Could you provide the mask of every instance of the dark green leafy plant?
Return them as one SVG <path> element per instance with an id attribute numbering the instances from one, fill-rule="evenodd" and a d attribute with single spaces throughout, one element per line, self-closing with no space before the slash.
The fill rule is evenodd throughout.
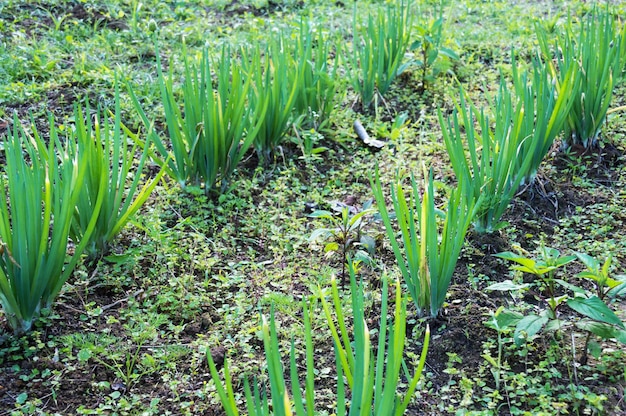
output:
<path id="1" fill-rule="evenodd" d="M 104 198 L 104 193 L 99 194 L 94 203 L 91 217 L 87 219 L 81 241 L 73 241 L 75 245 L 72 255 L 68 255 L 68 243 L 76 205 L 79 200 L 88 169 L 88 159 L 77 152 L 77 144 L 72 140 L 67 140 L 63 145 L 59 139 L 52 115 L 49 115 L 50 137 L 47 146 L 33 125 L 33 136 L 28 135 L 15 117 L 12 132 L 8 132 L 3 141 L 5 160 L 4 173 L 0 179 L 0 236 L 2 243 L 0 258 L 0 300 L 9 324 L 16 333 L 28 332 L 43 309 L 50 307 L 74 269 L 90 239 L 95 227 Z M 106 186 L 106 176 L 100 178 L 99 190 Z"/>
<path id="2" fill-rule="evenodd" d="M 565 142 L 566 146 L 579 145 L 586 147 L 596 146 L 598 140 L 598 136 L 612 99 L 614 88 L 621 74 L 624 63 L 623 43 L 626 42 L 626 26 L 618 28 L 613 15 L 609 12 L 607 3 L 607 10 L 601 12 L 596 6 L 583 18 L 577 36 L 570 16 L 564 29 L 556 30 L 556 36 L 550 36 L 543 25 L 536 23 L 536 30 L 541 50 L 554 78 L 558 79 L 557 86 L 559 95 L 572 95 L 573 101 L 565 127 Z M 570 85 L 565 80 L 571 74 L 580 81 Z"/>
<path id="3" fill-rule="evenodd" d="M 567 300 L 567 296 L 558 295 L 556 289 L 557 280 L 554 275 L 556 270 L 575 260 L 575 256 L 560 256 L 558 250 L 542 246 L 540 251 L 541 259 L 535 260 L 510 252 L 497 253 L 496 256 L 516 263 L 511 269 L 534 275 L 538 281 L 528 284 L 516 285 L 509 281 L 489 286 L 486 290 L 513 290 L 526 289 L 534 285 L 538 290 L 535 295 L 549 307 L 538 314 L 519 315 L 519 320 L 509 322 L 516 326 L 514 338 L 517 345 L 521 345 L 524 340 L 532 337 L 540 331 L 547 323 L 551 322 L 549 328 L 553 330 L 559 329 L 564 323 L 559 319 L 558 309 L 561 304 Z M 543 297 L 542 293 L 546 293 L 547 297 Z"/>
<path id="4" fill-rule="evenodd" d="M 331 227 L 324 227 L 315 229 L 309 238 L 309 241 L 326 241 L 324 248 L 325 253 L 339 251 L 342 256 L 342 285 L 345 285 L 345 261 L 347 261 L 350 249 L 354 246 L 366 248 L 365 252 L 361 251 L 356 253 L 358 260 L 369 258 L 369 253 L 373 252 L 375 248 L 375 242 L 373 238 L 362 233 L 365 217 L 370 214 L 374 213 L 375 209 L 371 207 L 373 201 L 371 200 L 364 204 L 362 210 L 351 215 L 350 207 L 345 206 L 341 209 L 340 216 L 335 215 L 333 212 L 324 210 L 316 210 L 308 216 L 314 218 L 318 218 L 330 223 Z"/>
<path id="5" fill-rule="evenodd" d="M 171 148 L 155 133 L 131 87 L 130 92 L 136 109 L 150 132 L 159 154 L 155 159 L 184 189 L 196 189 L 203 186 L 205 193 L 215 192 L 222 193 L 228 191 L 230 179 L 237 165 L 253 143 L 265 117 L 266 105 L 250 105 L 248 98 L 254 79 L 246 74 L 231 55 L 231 49 L 223 47 L 220 59 L 212 63 L 208 55 L 208 51 L 204 50 L 198 66 L 184 52 L 185 77 L 182 89 L 182 104 L 177 100 L 174 88 L 172 67 L 168 78 L 163 74 L 158 51 L 157 60 L 158 79 Z M 217 80 L 213 81 L 212 68 L 217 68 Z"/>
<path id="6" fill-rule="evenodd" d="M 412 25 L 411 0 L 397 0 L 387 6 L 385 11 L 380 11 L 376 16 L 368 15 L 367 27 L 359 28 L 357 21 L 357 8 L 355 2 L 353 20 L 353 52 L 349 77 L 353 87 L 360 96 L 364 106 L 370 106 L 377 92 L 383 96 L 394 80 L 403 70 L 402 62 L 409 45 Z"/>
<path id="7" fill-rule="evenodd" d="M 132 146 L 128 145 L 131 139 L 126 136 L 121 126 L 119 102 L 119 95 L 116 89 L 116 98 L 114 119 L 113 124 L 102 110 L 97 110 L 93 119 L 84 115 L 92 114 L 89 107 L 84 111 L 78 105 L 74 111 L 75 128 L 69 132 L 72 141 L 77 143 L 78 157 L 85 159 L 88 166 L 85 176 L 81 194 L 78 200 L 70 235 L 74 241 L 82 241 L 95 211 L 97 202 L 102 200 L 102 206 L 99 211 L 98 219 L 86 250 L 91 257 L 105 253 L 108 245 L 146 201 L 166 170 L 161 170 L 155 177 L 140 188 L 141 176 L 151 147 L 149 143 L 145 143 L 138 164 L 134 167 L 134 158 L 139 146 L 136 136 Z M 102 178 L 105 178 L 105 186 L 101 188 Z M 130 176 L 131 182 L 127 184 Z"/>
<path id="8" fill-rule="evenodd" d="M 602 264 L 596 259 L 584 253 L 574 252 L 579 261 L 583 263 L 586 268 L 586 270 L 577 274 L 577 277 L 593 282 L 596 294 L 600 299 L 615 299 L 616 297 L 626 295 L 626 276 L 622 275 L 613 277 L 609 276 L 609 271 L 612 261 L 612 257 L 610 254 Z"/>
<path id="9" fill-rule="evenodd" d="M 387 311 L 388 286 L 387 279 L 383 279 L 381 314 L 383 318 L 378 331 L 378 347 L 376 353 L 371 343 L 370 332 L 366 324 L 363 285 L 356 282 L 354 267 L 350 264 L 353 328 L 349 328 L 345 320 L 346 314 L 342 309 L 336 281 L 332 279 L 330 296 L 332 304 L 326 300 L 326 295 L 320 291 L 319 296 L 335 346 L 337 378 L 336 415 L 403 415 L 410 402 L 424 367 L 430 336 L 427 327 L 419 362 L 412 377 L 408 372 L 403 357 L 406 333 L 406 298 L 403 297 L 399 281 L 395 282 L 395 295 L 394 318 L 392 325 L 388 326 L 386 321 Z M 315 411 L 314 372 L 311 316 L 314 304 L 305 305 L 303 309 L 306 372 L 304 392 L 299 383 L 298 367 L 294 342 L 291 343 L 289 372 L 291 381 L 291 398 L 284 376 L 273 310 L 269 322 L 262 316 L 262 330 L 271 397 L 255 383 L 252 390 L 248 381 L 244 378 L 244 388 L 248 415 L 312 415 Z M 227 415 L 232 416 L 239 415 L 227 359 L 224 363 L 224 386 L 211 356 L 207 354 L 212 377 L 222 404 Z M 403 398 L 398 392 L 398 384 L 404 375 L 408 381 L 408 388 Z M 348 389 L 351 393 L 349 399 L 346 393 Z"/>
<path id="10" fill-rule="evenodd" d="M 417 25 L 416 28 L 418 39 L 411 44 L 410 50 L 417 55 L 412 62 L 421 68 L 422 91 L 426 89 L 428 85 L 431 85 L 440 74 L 450 71 L 453 63 L 459 60 L 459 56 L 453 49 L 442 46 L 443 34 L 443 10 L 440 10 L 439 17 L 430 21 L 427 25 Z"/>
<path id="11" fill-rule="evenodd" d="M 592 283 L 595 287 L 595 293 L 582 290 L 577 286 L 568 285 L 564 282 L 560 282 L 578 296 L 584 299 L 580 302 L 568 302 L 568 306 L 584 316 L 591 318 L 576 322 L 577 327 L 603 339 L 616 339 L 626 345 L 626 328 L 622 320 L 598 319 L 590 315 L 589 300 L 584 302 L 585 298 L 599 300 L 593 302 L 602 310 L 601 302 L 609 306 L 626 295 L 626 275 L 612 276 L 608 275 L 613 256 L 609 255 L 603 263 L 584 253 L 575 252 L 575 254 L 579 261 L 583 263 L 586 269 L 575 276 Z M 590 338 L 588 335 L 584 352 L 586 354 L 590 343 Z M 581 361 L 586 363 L 586 355 L 584 355 Z"/>
<path id="12" fill-rule="evenodd" d="M 599 262 L 586 254 L 578 253 L 574 256 L 561 256 L 558 250 L 542 246 L 540 250 L 540 260 L 534 260 L 528 257 L 510 252 L 499 253 L 495 256 L 517 263 L 511 269 L 534 275 L 537 280 L 530 283 L 518 284 L 508 281 L 489 286 L 486 290 L 533 290 L 534 296 L 548 307 L 537 314 L 532 313 L 525 316 L 517 313 L 517 319 L 508 321 L 510 326 L 515 326 L 514 340 L 518 346 L 535 335 L 544 328 L 550 331 L 562 330 L 571 326 L 572 322 L 559 313 L 561 305 L 565 305 L 585 318 L 574 323 L 577 327 L 606 339 L 615 338 L 626 344 L 626 327 L 619 317 L 611 310 L 606 301 L 626 294 L 626 281 L 609 278 L 610 257 L 601 267 Z M 588 268 L 576 276 L 594 282 L 596 287 L 595 293 L 584 288 L 561 279 L 556 278 L 555 272 L 577 258 Z M 557 292 L 557 286 L 573 292 L 573 296 Z M 585 355 L 587 350 L 588 338 L 585 345 Z"/>
<path id="13" fill-rule="evenodd" d="M 435 209 L 432 169 L 429 176 L 424 175 L 424 188 L 421 193 L 415 178 L 411 178 L 411 191 L 406 195 L 400 177 L 393 186 L 391 194 L 394 210 L 401 236 L 398 240 L 384 197 L 381 183 L 377 173 L 370 181 L 379 211 L 399 267 L 420 315 L 437 316 L 444 303 L 446 294 L 469 226 L 483 199 L 475 200 L 464 188 L 469 185 L 464 181 L 451 191 L 446 210 L 442 212 Z"/>

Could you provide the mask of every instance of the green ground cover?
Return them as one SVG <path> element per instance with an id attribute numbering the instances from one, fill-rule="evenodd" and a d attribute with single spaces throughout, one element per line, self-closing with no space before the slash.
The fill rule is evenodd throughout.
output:
<path id="1" fill-rule="evenodd" d="M 598 134 L 591 133 L 585 145 L 560 134 L 534 172 L 523 171 L 514 155 L 508 163 L 521 171 L 511 202 L 489 230 L 470 225 L 449 285 L 437 286 L 437 305 L 418 302 L 428 269 L 438 265 L 417 255 L 440 247 L 447 199 L 462 207 L 489 185 L 470 190 L 451 163 L 447 134 L 467 141 L 468 122 L 455 128 L 446 124 L 461 107 L 461 94 L 489 119 L 474 129 L 478 138 L 491 128 L 496 136 L 516 108 L 514 99 L 509 115 L 492 115 L 493 102 L 501 102 L 501 76 L 510 91 L 516 92 L 514 64 L 526 71 L 541 50 L 537 29 L 550 41 L 579 25 L 594 9 L 589 2 L 508 1 L 416 2 L 397 22 L 410 22 L 410 33 L 387 26 L 407 47 L 398 75 L 388 80 L 394 58 L 380 42 L 362 43 L 381 21 L 368 16 L 393 16 L 389 1 L 204 0 L 178 1 L 7 0 L 0 3 L 0 127 L 3 189 L 11 184 L 10 161 L 20 159 L 7 138 L 38 133 L 43 149 L 58 135 L 58 147 L 48 147 L 48 160 L 69 147 L 77 119 L 86 118 L 89 131 L 107 123 L 120 133 L 105 140 L 115 143 L 122 173 L 138 195 L 158 180 L 146 202 L 133 216 L 112 216 L 115 230 L 89 246 L 55 299 L 41 310 L 27 333 L 15 333 L 5 307 L 0 313 L 0 415 L 59 414 L 225 415 L 207 360 L 208 353 L 222 373 L 225 359 L 234 383 L 234 403 L 245 410 L 244 378 L 269 393 L 261 315 L 273 316 L 287 384 L 292 386 L 289 359 L 292 344 L 303 385 L 310 340 L 313 355 L 316 415 L 337 413 L 337 371 L 350 385 L 348 366 L 339 366 L 320 296 L 331 297 L 331 287 L 339 282 L 333 315 L 344 308 L 347 337 L 355 336 L 354 347 L 366 345 L 363 330 L 369 327 L 373 355 L 379 350 L 380 325 L 402 315 L 405 370 L 401 369 L 397 390 L 402 400 L 417 369 L 428 324 L 430 335 L 425 367 L 405 414 L 626 414 L 626 343 L 620 324 L 626 320 L 625 293 L 609 290 L 626 268 L 626 142 L 624 60 L 611 72 L 615 89 Z M 428 240 L 418 229 L 413 240 L 398 236 L 398 251 L 388 236 L 398 217 L 390 185 L 399 183 L 414 197 L 415 217 L 432 219 Z M 0 213 L 0 265 L 5 274 L 27 268 L 13 246 L 23 239 L 7 219 L 18 217 L 5 206 Z M 224 149 L 194 152 L 220 108 L 228 127 L 243 119 L 241 132 L 263 131 L 246 141 L 246 134 L 223 137 Z M 191 71 L 201 67 L 219 93 L 183 103 L 183 86 Z M 73 256 L 91 216 L 67 232 L 73 242 L 55 248 Z M 96 207 L 98 181 L 109 168 L 106 160 L 91 180 L 89 204 L 83 191 L 84 211 Z M 610 4 L 610 19 L 620 31 L 626 5 L 618 0 Z M 181 157 L 177 157 L 170 123 L 189 122 L 179 139 Z M 229 55 L 233 66 L 250 57 L 236 77 L 218 70 Z M 414 267 L 397 267 L 411 241 L 416 243 Z M 133 199 L 112 191 L 101 206 L 124 206 Z M 361 286 L 351 283 L 345 255 L 359 261 L 355 274 Z M 398 279 L 407 311 L 394 313 Z M 352 322 L 351 307 L 358 300 L 365 326 Z M 376 210 L 385 200 L 391 213 L 388 228 Z M 358 120 L 372 138 L 363 141 L 354 130 Z M 274 109 L 264 101 L 273 94 L 285 98 Z M 57 211 L 37 229 L 55 228 Z M 298 36 L 315 29 L 309 48 Z M 376 199 L 371 187 L 377 174 L 382 185 Z M 626 58 L 626 42 L 609 45 Z M 553 85 L 566 76 L 542 73 Z M 248 100 L 235 101 L 233 91 L 246 91 Z M 212 156 L 221 158 L 220 165 L 201 166 Z M 212 110 L 194 114 L 209 100 Z M 355 53 L 355 45 L 367 45 L 366 53 Z M 423 186 L 432 168 L 431 190 Z M 410 174 L 414 174 L 416 191 L 411 193 Z M 417 211 L 432 203 L 424 218 Z M 88 142 L 78 136 L 78 151 Z M 34 162 L 31 152 L 20 163 Z M 388 317 L 380 312 L 388 302 Z"/>

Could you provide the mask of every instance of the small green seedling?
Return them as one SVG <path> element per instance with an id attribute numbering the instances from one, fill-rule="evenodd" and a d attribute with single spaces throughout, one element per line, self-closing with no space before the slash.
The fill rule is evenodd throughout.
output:
<path id="1" fill-rule="evenodd" d="M 365 251 L 359 249 L 355 255 L 355 259 L 363 261 L 371 262 L 371 256 L 375 249 L 375 240 L 370 236 L 363 234 L 362 229 L 366 222 L 366 216 L 372 214 L 376 211 L 372 206 L 373 200 L 370 200 L 363 204 L 361 211 L 355 212 L 354 207 L 344 206 L 340 208 L 340 215 L 330 211 L 324 210 L 318 210 L 308 215 L 312 218 L 317 218 L 325 220 L 330 223 L 330 227 L 326 227 L 315 229 L 308 240 L 312 242 L 319 241 L 325 241 L 324 251 L 327 253 L 339 252 L 342 256 L 342 286 L 345 286 L 345 261 L 350 251 L 354 248 L 365 248 Z"/>

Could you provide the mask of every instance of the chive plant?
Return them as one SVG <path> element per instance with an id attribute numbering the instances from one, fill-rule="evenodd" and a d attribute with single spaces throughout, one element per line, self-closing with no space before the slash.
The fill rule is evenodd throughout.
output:
<path id="1" fill-rule="evenodd" d="M 432 169 L 428 177 L 424 174 L 425 185 L 420 199 L 420 190 L 414 177 L 411 178 L 411 189 L 407 196 L 400 177 L 392 187 L 391 197 L 400 235 L 399 239 L 391 220 L 392 216 L 387 208 L 378 172 L 370 180 L 376 202 L 397 262 L 410 294 L 416 305 L 420 316 L 436 317 L 443 305 L 459 255 L 464 243 L 466 233 L 477 210 L 482 202 L 482 198 L 476 199 L 466 189 L 470 184 L 462 179 L 458 187 L 451 191 L 446 210 L 442 213 L 435 210 Z"/>
<path id="2" fill-rule="evenodd" d="M 534 58 L 528 71 L 520 71 L 515 60 L 515 55 L 513 51 L 512 60 L 513 83 L 517 98 L 513 122 L 513 133 L 519 142 L 519 151 L 517 157 L 518 165 L 515 169 L 516 173 L 523 176 L 522 183 L 530 183 L 535 177 L 541 163 L 565 125 L 570 110 L 574 101 L 571 94 L 558 94 L 550 72 L 539 56 Z M 561 88 L 565 91 L 573 89 L 577 82 L 576 73 L 570 69 L 560 81 Z M 526 169 L 524 165 L 529 157 L 530 161 Z"/>
<path id="3" fill-rule="evenodd" d="M 319 297 L 335 347 L 337 378 L 336 408 L 334 414 L 341 416 L 350 415 L 364 416 L 375 415 L 403 415 L 410 402 L 424 367 L 430 336 L 427 327 L 419 361 L 413 375 L 408 373 L 403 357 L 406 333 L 406 299 L 402 294 L 399 280 L 395 284 L 394 320 L 391 325 L 387 326 L 388 296 L 388 279 L 383 279 L 381 314 L 382 318 L 378 333 L 378 349 L 374 350 L 365 318 L 364 294 L 363 283 L 357 283 L 353 264 L 349 262 L 350 268 L 353 327 L 348 326 L 335 279 L 331 280 L 330 303 L 321 290 Z M 268 321 L 263 316 L 261 325 L 266 358 L 271 397 L 256 382 L 252 389 L 248 380 L 244 378 L 244 388 L 247 415 L 312 415 L 316 413 L 314 388 L 315 370 L 314 366 L 311 317 L 314 312 L 314 302 L 303 305 L 303 314 L 305 338 L 305 388 L 301 388 L 294 341 L 291 345 L 289 371 L 291 390 L 287 386 L 284 375 L 273 310 Z M 224 361 L 224 385 L 221 380 L 211 356 L 207 354 L 212 377 L 225 412 L 229 416 L 239 415 L 227 360 Z M 398 392 L 400 380 L 407 376 L 407 388 L 403 395 Z"/>
<path id="4" fill-rule="evenodd" d="M 564 129 L 566 146 L 580 145 L 586 148 L 596 145 L 602 124 L 606 117 L 616 83 L 621 76 L 624 60 L 624 42 L 626 42 L 626 24 L 619 30 L 610 11 L 600 11 L 596 7 L 582 19 L 578 35 L 575 35 L 571 15 L 564 29 L 556 30 L 556 36 L 548 34 L 544 26 L 540 24 L 535 25 L 542 54 L 554 77 L 560 81 L 557 83 L 559 95 L 570 95 L 574 98 Z M 569 85 L 563 81 L 571 70 L 579 80 L 575 85 Z"/>
<path id="5" fill-rule="evenodd" d="M 501 77 L 498 93 L 492 106 L 493 124 L 483 109 L 479 112 L 472 104 L 466 105 L 463 89 L 460 94 L 461 102 L 446 121 L 439 110 L 439 119 L 447 151 L 456 177 L 468 180 L 469 184 L 466 188 L 477 200 L 481 195 L 484 199 L 474 220 L 474 228 L 480 233 L 495 231 L 506 224 L 499 221 L 522 183 L 530 183 L 534 178 L 542 161 L 565 124 L 575 100 L 571 95 L 558 93 L 553 75 L 537 56 L 533 61 L 530 70 L 520 72 L 512 52 L 512 67 L 514 91 L 510 91 L 505 80 Z M 562 89 L 574 88 L 579 79 L 575 71 L 570 69 L 558 82 Z M 464 145 L 463 135 L 467 139 Z"/>
<path id="6" fill-rule="evenodd" d="M 292 119 L 292 111 L 298 91 L 302 89 L 299 84 L 300 78 L 298 65 L 289 51 L 285 35 L 281 33 L 277 35 L 271 35 L 262 55 L 260 46 L 251 51 L 243 50 L 243 66 L 246 77 L 252 81 L 254 85 L 249 91 L 249 106 L 255 110 L 254 123 L 258 125 L 258 132 L 255 137 L 254 146 L 260 160 L 264 163 L 269 163 L 275 150 L 280 146 L 290 126 Z"/>
<path id="7" fill-rule="evenodd" d="M 150 129 L 158 154 L 154 158 L 183 188 L 191 190 L 203 186 L 205 193 L 228 191 L 229 182 L 236 167 L 252 144 L 261 126 L 266 107 L 250 105 L 248 98 L 254 79 L 245 74 L 236 59 L 232 58 L 230 48 L 224 46 L 219 59 L 211 60 L 207 50 L 203 51 L 199 64 L 195 64 L 185 51 L 183 55 L 185 71 L 181 92 L 183 103 L 178 102 L 174 86 L 172 66 L 167 78 L 163 73 L 158 51 L 157 56 L 158 79 L 171 148 L 155 133 L 131 88 L 130 92 L 135 106 L 145 125 Z M 216 68 L 216 80 L 212 76 L 212 68 Z"/>
<path id="8" fill-rule="evenodd" d="M 70 132 L 71 140 L 77 143 L 78 154 L 87 161 L 88 166 L 81 194 L 76 207 L 71 233 L 72 239 L 77 242 L 83 239 L 102 193 L 103 199 L 97 222 L 87 247 L 87 253 L 92 257 L 106 252 L 107 246 L 145 202 L 165 172 L 161 170 L 154 178 L 148 181 L 141 187 L 142 172 L 148 158 L 150 143 L 145 143 L 138 163 L 135 167 L 134 157 L 139 146 L 135 137 L 134 145 L 128 145 L 132 140 L 122 131 L 119 92 L 116 86 L 115 110 L 113 123 L 101 109 L 96 111 L 92 122 L 90 106 L 84 111 L 79 105 L 74 110 L 75 128 Z M 101 186 L 102 177 L 106 179 L 105 187 Z"/>
<path id="9" fill-rule="evenodd" d="M 379 11 L 376 16 L 369 15 L 366 27 L 359 27 L 357 20 L 357 8 L 355 2 L 353 17 L 353 52 L 350 71 L 350 81 L 356 92 L 360 95 L 363 105 L 368 106 L 372 103 L 377 92 L 383 96 L 404 68 L 402 62 L 409 45 L 412 23 L 411 0 L 397 0 L 393 3 L 388 5 L 385 11 Z"/>
<path id="10" fill-rule="evenodd" d="M 510 202 L 530 171 L 531 163 L 536 159 L 534 149 L 528 148 L 523 155 L 522 147 L 528 138 L 525 134 L 533 135 L 534 117 L 524 117 L 524 102 L 515 98 L 508 88 L 505 81 L 501 79 L 498 93 L 493 108 L 493 123 L 483 110 L 479 111 L 471 104 L 466 106 L 463 89 L 460 94 L 462 100 L 450 117 L 444 120 L 443 114 L 439 110 L 439 121 L 442 128 L 445 145 L 455 174 L 459 181 L 467 182 L 466 190 L 474 200 L 483 199 L 473 221 L 474 228 L 478 233 L 493 232 L 507 225 L 500 221 Z M 466 146 L 462 137 L 466 135 Z M 536 137 L 541 142 L 541 136 Z"/>
<path id="11" fill-rule="evenodd" d="M 314 28 L 311 23 L 311 18 L 301 20 L 298 34 L 295 38 L 292 52 L 298 69 L 296 82 L 298 89 L 294 101 L 294 110 L 297 115 L 304 118 L 300 124 L 303 128 L 313 128 L 317 130 L 324 126 L 330 115 L 335 104 L 335 98 L 338 91 L 337 72 L 341 59 L 341 45 L 338 41 L 334 41 L 319 28 Z M 330 59 L 334 57 L 334 65 L 329 65 Z"/>
<path id="12" fill-rule="evenodd" d="M 0 260 L 0 300 L 9 324 L 17 334 L 30 330 L 34 321 L 40 314 L 42 309 L 50 307 L 74 269 L 93 233 L 104 198 L 104 192 L 96 197 L 91 215 L 87 219 L 81 241 L 73 241 L 74 249 L 68 255 L 68 243 L 76 205 L 81 195 L 90 161 L 77 151 L 77 144 L 71 139 L 62 144 L 55 129 L 53 116 L 49 116 L 50 134 L 48 144 L 39 136 L 33 122 L 33 135 L 29 136 L 15 118 L 12 132 L 8 132 L 3 141 L 5 160 L 4 173 L 0 178 L 0 237 L 2 241 Z M 98 187 L 105 188 L 106 178 L 102 176 Z"/>

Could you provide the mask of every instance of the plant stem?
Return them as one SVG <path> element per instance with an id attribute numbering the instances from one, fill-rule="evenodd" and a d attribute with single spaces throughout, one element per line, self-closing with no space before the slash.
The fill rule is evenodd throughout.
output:
<path id="1" fill-rule="evenodd" d="M 572 350 L 573 366 L 572 364 L 573 369 L 574 379 L 577 386 L 578 384 L 578 380 L 576 364 L 575 340 L 573 330 L 571 333 L 571 346 Z M 585 346 L 585 355 L 586 353 L 586 344 Z M 589 338 L 587 336 L 587 342 Z"/>
<path id="2" fill-rule="evenodd" d="M 581 365 L 586 365 L 588 360 L 588 353 L 587 355 L 588 345 L 590 340 L 591 334 L 592 333 L 588 332 L 586 337 L 582 354 L 581 359 L 580 361 Z"/>

